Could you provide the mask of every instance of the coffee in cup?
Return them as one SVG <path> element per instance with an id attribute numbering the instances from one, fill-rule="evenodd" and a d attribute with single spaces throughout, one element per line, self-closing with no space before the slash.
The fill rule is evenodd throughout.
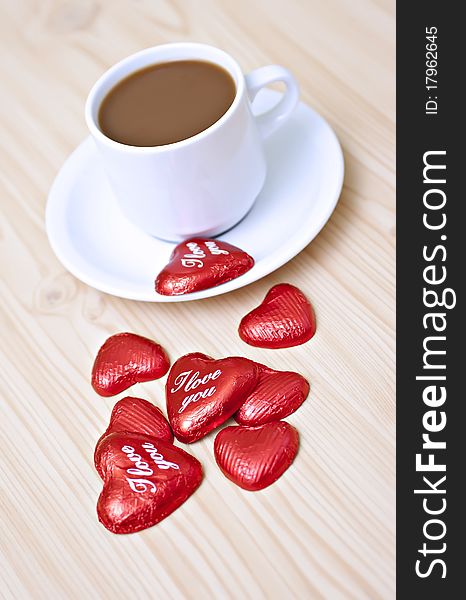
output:
<path id="1" fill-rule="evenodd" d="M 101 131 L 109 138 L 117 142 L 131 146 L 148 147 L 167 145 L 187 139 L 207 129 L 221 118 L 232 104 L 236 94 L 235 82 L 229 72 L 221 66 L 204 60 L 176 60 L 154 64 L 138 70 L 126 77 L 111 89 L 104 99 L 99 110 L 98 120 Z"/>

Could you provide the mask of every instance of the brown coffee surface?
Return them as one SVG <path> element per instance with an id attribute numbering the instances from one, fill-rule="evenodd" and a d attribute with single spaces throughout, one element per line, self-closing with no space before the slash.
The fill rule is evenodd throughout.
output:
<path id="1" fill-rule="evenodd" d="M 230 108 L 236 93 L 236 88 L 233 78 L 224 68 L 210 62 L 193 60 L 182 60 L 156 64 L 134 72 L 111 89 L 101 104 L 98 119 L 102 132 L 111 139 L 127 145 L 138 146 L 156 146 L 168 144 L 186 139 L 206 129 L 216 122 Z"/>

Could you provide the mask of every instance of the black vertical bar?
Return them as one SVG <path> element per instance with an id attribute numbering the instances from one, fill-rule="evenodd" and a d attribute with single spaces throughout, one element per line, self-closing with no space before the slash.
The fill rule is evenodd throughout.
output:
<path id="1" fill-rule="evenodd" d="M 466 572 L 464 544 L 465 536 L 464 495 L 466 468 L 466 394 L 461 375 L 466 369 L 464 302 L 464 280 L 466 276 L 466 194 L 461 180 L 466 172 L 466 162 L 463 138 L 466 131 L 464 116 L 466 101 L 464 74 L 466 29 L 460 14 L 462 3 L 425 1 L 421 2 L 397 2 L 397 596 L 402 599 L 454 599 L 466 596 L 462 580 Z M 429 460 L 443 470 L 427 471 Z"/>

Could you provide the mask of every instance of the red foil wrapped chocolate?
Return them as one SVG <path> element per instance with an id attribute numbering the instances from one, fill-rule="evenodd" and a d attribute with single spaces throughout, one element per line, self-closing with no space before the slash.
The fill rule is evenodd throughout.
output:
<path id="1" fill-rule="evenodd" d="M 92 386 L 97 393 L 102 396 L 113 396 L 125 390 L 138 382 L 145 382 L 157 379 L 165 375 L 169 368 L 170 364 L 168 356 L 162 346 L 147 338 L 131 333 L 121 333 L 109 337 L 100 349 L 94 363 L 92 373 Z"/>
<path id="2" fill-rule="evenodd" d="M 288 468 L 292 463 L 298 451 L 299 445 L 299 435 L 296 429 L 284 421 L 277 421 L 255 427 L 235 426 L 230 426 L 223 429 L 217 434 L 214 444 L 214 451 L 216 462 L 225 476 L 240 487 L 249 491 L 258 491 L 274 483 Z"/>
<path id="3" fill-rule="evenodd" d="M 185 443 L 191 443 L 201 438 L 220 425 L 235 413 L 257 384 L 259 376 L 259 369 L 256 363 L 242 357 L 231 357 L 217 360 L 199 353 L 192 353 L 182 357 L 174 363 L 169 373 L 166 385 L 167 412 L 169 421 L 176 438 Z"/>
<path id="4" fill-rule="evenodd" d="M 287 371 L 278 371 L 258 363 L 260 371 L 258 384 L 248 397 L 234 416 L 235 420 L 242 425 L 255 426 L 285 418 L 297 410 L 309 394 L 310 387 L 308 381 L 298 373 Z"/>
<path id="5" fill-rule="evenodd" d="M 239 326 L 239 334 L 242 340 L 250 345 L 265 348 L 275 349 L 295 346 L 305 343 L 314 336 L 316 329 L 316 322 L 313 308 L 304 294 L 297 287 L 284 283 L 271 288 L 260 305 L 245 316 Z"/>
<path id="6" fill-rule="evenodd" d="M 173 512 L 197 489 L 202 480 L 202 467 L 198 460 L 180 448 L 152 437 L 134 433 L 111 433 L 100 442 L 99 461 L 99 470 L 105 482 L 97 504 L 98 519 L 110 532 L 124 534 L 136 532 L 156 524 Z"/>
<path id="7" fill-rule="evenodd" d="M 168 263 L 156 278 L 155 285 L 156 292 L 163 295 L 182 295 L 214 287 L 238 277 L 252 268 L 254 264 L 254 259 L 241 249 L 222 241 L 205 238 L 194 238 L 178 244 L 173 251 Z"/>
<path id="8" fill-rule="evenodd" d="M 144 399 L 128 396 L 118 401 L 113 408 L 108 428 L 97 442 L 94 457 L 95 466 L 101 477 L 104 477 L 100 470 L 100 457 L 101 449 L 100 444 L 110 433 L 137 433 L 150 436 L 167 443 L 173 443 L 173 434 L 168 422 L 159 408 Z"/>

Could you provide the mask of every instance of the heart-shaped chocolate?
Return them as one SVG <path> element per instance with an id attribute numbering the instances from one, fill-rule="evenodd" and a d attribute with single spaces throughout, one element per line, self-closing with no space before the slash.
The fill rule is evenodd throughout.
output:
<path id="1" fill-rule="evenodd" d="M 303 344 L 312 338 L 315 333 L 316 327 L 315 315 L 311 305 L 307 298 L 297 287 L 284 283 L 271 288 L 260 305 L 245 316 L 239 326 L 239 334 L 242 340 L 250 345 L 269 349 L 285 348 Z"/>
<path id="2" fill-rule="evenodd" d="M 156 524 L 173 512 L 195 491 L 202 481 L 202 467 L 198 460 L 183 450 L 153 437 L 132 433 L 112 433 L 102 440 L 99 456 L 99 470 L 103 475 L 104 486 L 97 503 L 97 511 L 99 520 L 106 528 L 114 533 L 123 534 L 136 532 Z"/>
<path id="3" fill-rule="evenodd" d="M 173 364 L 166 383 L 166 393 L 168 418 L 176 438 L 185 443 L 191 443 L 203 437 L 234 414 L 257 384 L 259 373 L 259 369 L 256 363 L 241 357 L 231 357 L 217 360 L 199 353 L 192 353 L 182 357 Z"/>
<path id="4" fill-rule="evenodd" d="M 170 364 L 167 354 L 161 346 L 150 339 L 131 333 L 122 333 L 110 336 L 99 350 L 94 363 L 92 373 L 92 386 L 97 393 L 102 396 L 113 396 L 125 390 L 138 382 L 146 382 L 160 378 L 168 371 Z"/>
<path id="5" fill-rule="evenodd" d="M 137 433 L 150 436 L 167 443 L 173 443 L 173 434 L 168 422 L 159 408 L 144 399 L 128 396 L 118 401 L 113 408 L 109 425 L 107 429 L 97 442 L 94 457 L 95 467 L 103 479 L 103 475 L 100 469 L 100 463 L 101 443 L 110 433 L 122 433 L 126 432 Z"/>
<path id="6" fill-rule="evenodd" d="M 230 426 L 223 429 L 217 434 L 214 444 L 214 450 L 216 462 L 225 476 L 239 486 L 249 491 L 258 491 L 274 483 L 292 463 L 297 453 L 299 446 L 299 435 L 297 430 L 286 422 L 282 421 L 275 421 L 256 427 Z"/>
<path id="7" fill-rule="evenodd" d="M 259 380 L 257 385 L 234 416 L 235 420 L 241 425 L 252 426 L 261 425 L 265 423 L 282 419 L 293 413 L 304 401 L 308 395 L 310 387 L 308 381 L 298 373 L 286 371 L 277 371 L 257 362 L 260 370 Z"/>
<path id="8" fill-rule="evenodd" d="M 254 264 L 254 259 L 241 249 L 225 242 L 206 238 L 194 238 L 178 244 L 173 251 L 168 263 L 156 278 L 155 285 L 156 292 L 163 295 L 181 295 L 214 287 L 238 277 L 252 268 Z"/>

